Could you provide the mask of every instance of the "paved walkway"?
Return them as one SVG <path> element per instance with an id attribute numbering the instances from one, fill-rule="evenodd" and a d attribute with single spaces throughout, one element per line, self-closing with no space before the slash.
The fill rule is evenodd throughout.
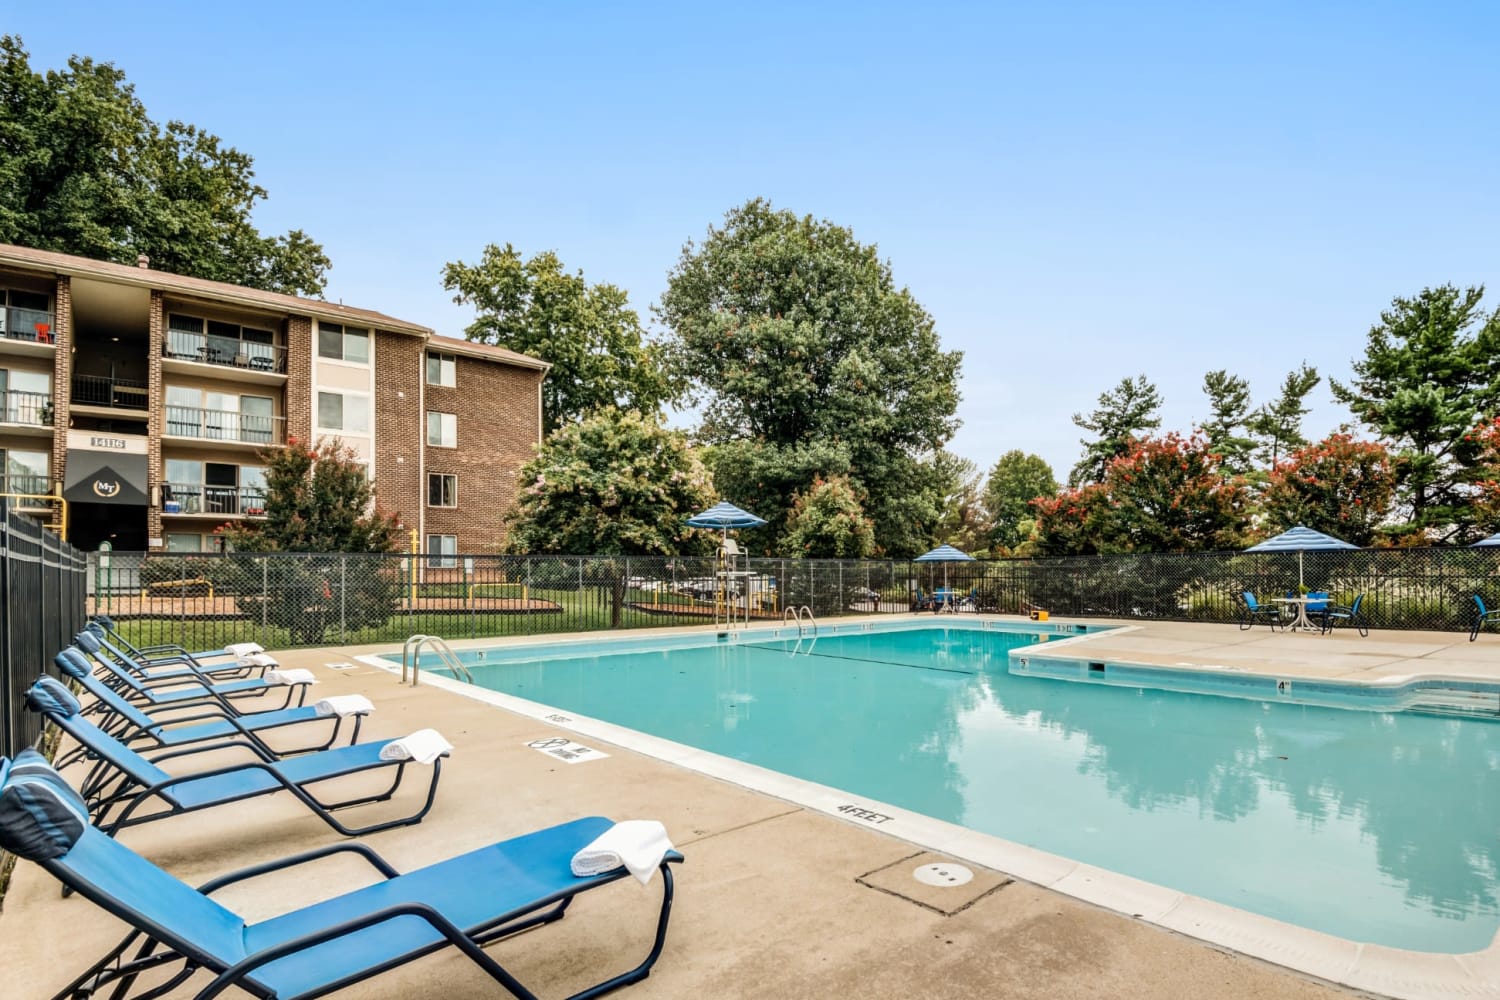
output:
<path id="1" fill-rule="evenodd" d="M 373 739 L 436 725 L 456 746 L 433 811 L 420 826 L 378 834 L 368 841 L 401 868 L 413 867 L 513 835 L 587 814 L 662 819 L 686 857 L 666 949 L 651 978 L 616 995 L 627 999 L 715 997 L 1162 998 L 1333 998 L 1353 993 L 985 869 L 963 889 L 922 889 L 910 870 L 937 857 L 888 835 L 615 746 L 602 745 L 610 757 L 569 766 L 526 746 L 528 741 L 561 733 L 544 722 L 428 686 L 411 689 L 373 666 L 334 670 L 325 665 L 364 650 L 310 650 L 284 654 L 284 665 L 313 669 L 322 695 L 363 692 L 378 704 L 366 734 Z M 1328 637 L 1237 633 L 1232 626 L 1153 625 L 1136 632 L 1099 639 L 1098 655 L 1146 662 L 1231 661 L 1301 670 L 1376 671 L 1424 660 L 1500 677 L 1500 638 L 1470 646 L 1434 636 Z M 581 898 L 561 923 L 498 944 L 491 951 L 542 996 L 559 997 L 635 960 L 648 946 L 657 890 L 628 880 Z M 0 913 L 0 992 L 9 1000 L 48 997 L 117 940 L 123 925 L 82 898 L 61 899 L 54 881 L 34 865 L 21 864 Z M 275 796 L 127 830 L 123 841 L 190 883 L 337 839 L 287 796 Z M 338 995 L 365 998 L 443 996 L 445 1000 L 502 996 L 503 991 L 450 950 Z M 260 879 L 221 894 L 227 905 L 253 920 L 364 883 L 359 866 L 330 860 L 316 875 Z M 401 798 L 372 810 L 409 807 Z"/>

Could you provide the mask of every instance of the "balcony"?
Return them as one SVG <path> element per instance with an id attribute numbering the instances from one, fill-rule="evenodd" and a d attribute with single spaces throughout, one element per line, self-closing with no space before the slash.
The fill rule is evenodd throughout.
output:
<path id="1" fill-rule="evenodd" d="M 0 493 L 39 496 L 51 494 L 52 485 L 48 476 L 34 473 L 12 473 L 10 474 L 0 474 Z"/>
<path id="2" fill-rule="evenodd" d="M 165 483 L 162 490 L 162 511 L 164 516 L 188 516 L 199 515 L 264 517 L 265 497 L 263 489 L 258 487 L 208 486 L 201 484 Z"/>
<path id="3" fill-rule="evenodd" d="M 285 443 L 285 418 L 178 406 L 167 406 L 164 434 L 168 436 L 259 446 L 281 445 Z"/>
<path id="4" fill-rule="evenodd" d="M 54 411 L 52 397 L 49 393 L 39 393 L 16 390 L 6 390 L 0 397 L 0 422 L 9 425 L 40 429 L 42 433 L 49 433 L 54 421 Z M 15 431 L 14 426 L 7 430 Z"/>
<path id="5" fill-rule="evenodd" d="M 71 406 L 94 406 L 128 410 L 145 411 L 149 409 L 149 388 L 145 382 L 112 377 L 78 374 L 73 376 Z"/>
<path id="6" fill-rule="evenodd" d="M 282 346 L 177 330 L 168 330 L 164 348 L 164 357 L 170 361 L 183 361 L 222 367 L 266 375 L 286 375 L 286 348 Z"/>
<path id="7" fill-rule="evenodd" d="M 46 344 L 54 344 L 54 326 L 53 313 L 46 311 L 11 307 L 0 309 L 0 331 L 6 340 L 12 340 Z"/>

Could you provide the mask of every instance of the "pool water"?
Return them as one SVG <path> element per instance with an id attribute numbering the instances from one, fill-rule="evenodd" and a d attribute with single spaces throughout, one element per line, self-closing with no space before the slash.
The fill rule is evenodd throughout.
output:
<path id="1" fill-rule="evenodd" d="M 795 640 L 741 641 L 612 654 L 602 643 L 576 653 L 554 644 L 540 660 L 515 647 L 467 662 L 476 684 L 842 789 L 1086 863 L 1344 938 L 1421 951 L 1459 953 L 1486 948 L 1500 927 L 1500 724 L 1427 715 L 1342 709 L 1014 676 L 1007 672 L 1008 650 L 1054 637 L 951 625 Z"/>

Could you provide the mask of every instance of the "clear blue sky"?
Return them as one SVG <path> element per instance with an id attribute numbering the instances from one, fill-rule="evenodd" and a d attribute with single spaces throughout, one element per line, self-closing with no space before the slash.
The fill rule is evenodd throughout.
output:
<path id="1" fill-rule="evenodd" d="M 256 220 L 267 231 L 304 227 L 334 259 L 327 295 L 460 334 L 469 318 L 439 287 L 443 262 L 476 258 L 486 241 L 557 251 L 569 267 L 626 288 L 643 317 L 685 242 L 751 195 L 848 225 L 892 262 L 896 275 L 934 315 L 944 344 L 965 351 L 957 451 L 986 467 L 1013 446 L 1040 453 L 1063 475 L 1080 453 L 1070 417 L 1125 375 L 1146 372 L 1166 396 L 1165 427 L 1185 429 L 1203 416 L 1202 373 L 1223 365 L 1250 378 L 1259 401 L 1303 358 L 1341 377 L 1388 300 L 1442 282 L 1491 284 L 1490 306 L 1500 303 L 1500 79 L 1493 71 L 1500 7 L 1491 3 L 784 4 L 357 4 L 336 15 L 317 3 L 193 4 L 8 4 L 1 29 L 22 34 L 37 67 L 59 66 L 71 52 L 114 62 L 127 72 L 154 118 L 194 121 L 255 156 L 259 181 L 271 192 Z M 1308 430 L 1320 435 L 1348 418 L 1320 386 Z"/>

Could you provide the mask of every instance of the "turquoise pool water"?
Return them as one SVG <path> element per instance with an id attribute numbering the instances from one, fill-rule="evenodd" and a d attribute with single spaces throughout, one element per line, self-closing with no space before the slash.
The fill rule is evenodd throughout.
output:
<path id="1" fill-rule="evenodd" d="M 1007 652 L 1050 636 L 935 625 L 918 629 L 705 645 L 697 636 L 674 648 L 612 652 L 609 643 L 498 650 L 463 657 L 477 684 L 822 783 L 1034 847 L 1340 937 L 1421 951 L 1460 953 L 1487 948 L 1500 925 L 1500 725 L 1478 721 L 1077 683 L 1009 674 Z"/>

